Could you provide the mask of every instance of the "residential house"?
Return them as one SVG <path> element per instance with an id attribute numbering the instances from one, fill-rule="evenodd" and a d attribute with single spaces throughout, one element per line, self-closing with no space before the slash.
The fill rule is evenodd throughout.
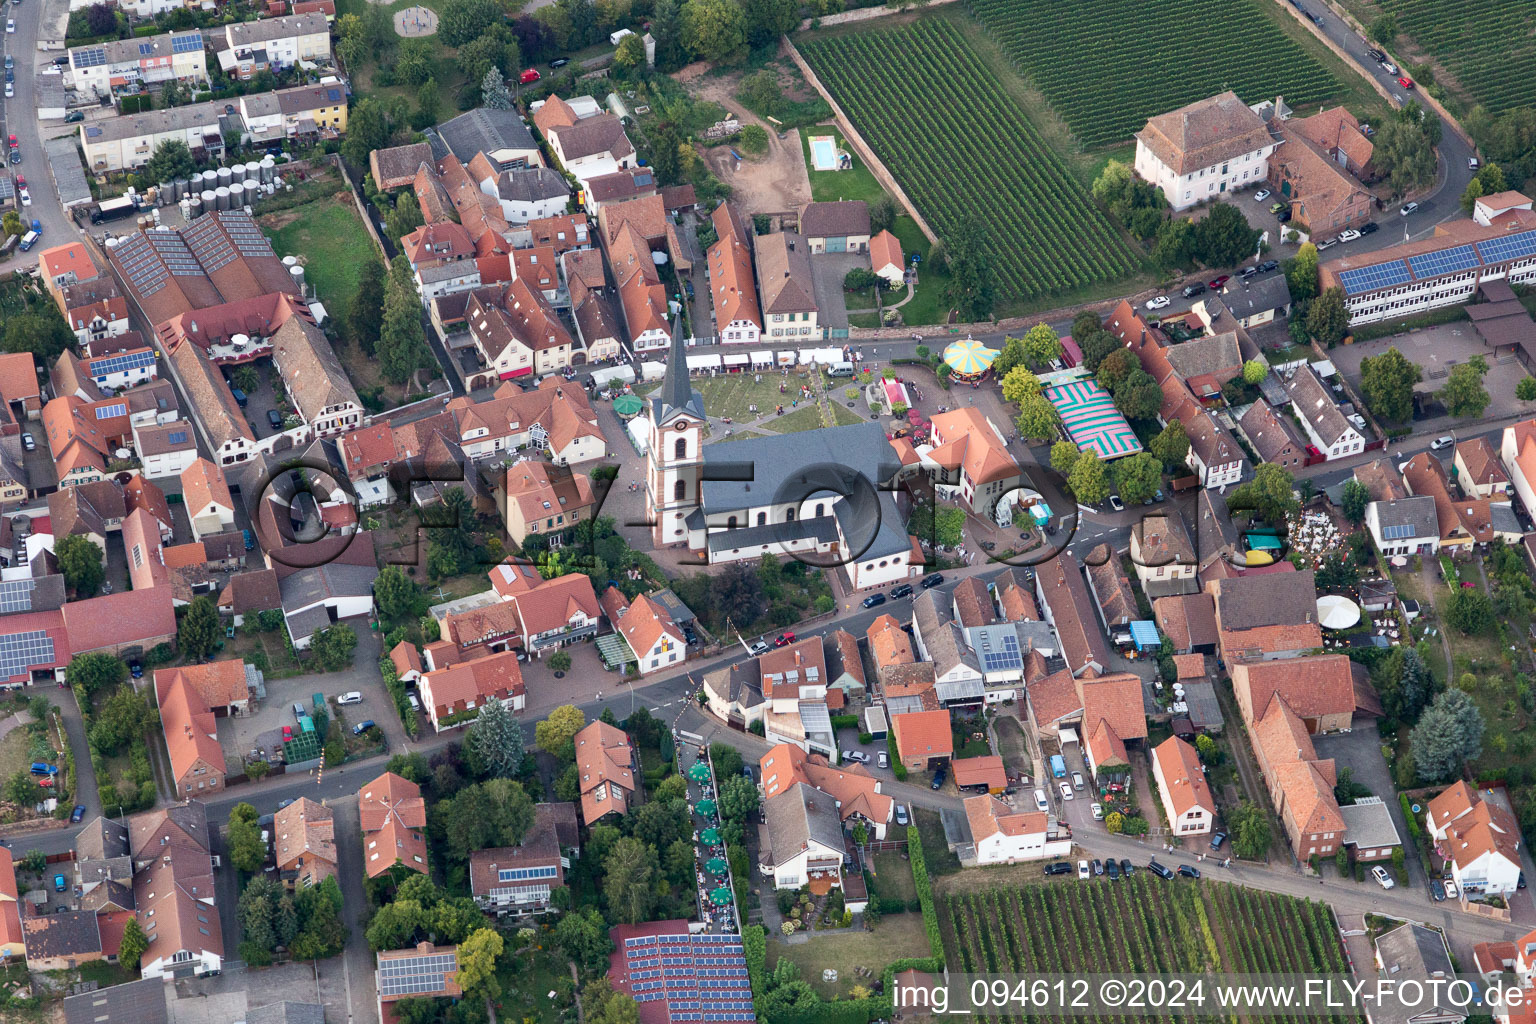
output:
<path id="1" fill-rule="evenodd" d="M 97 401 L 114 391 L 123 391 L 158 379 L 158 368 L 154 350 L 150 347 L 134 345 L 106 355 L 81 359 L 69 352 L 62 353 L 52 369 L 51 378 L 55 395 L 72 395 L 88 402 Z M 67 288 L 66 297 L 78 290 L 116 288 L 110 278 L 102 278 Z M 120 306 L 122 322 L 126 326 L 127 303 L 119 296 L 114 302 Z M 99 318 L 89 322 L 86 329 L 99 322 Z"/>
<path id="2" fill-rule="evenodd" d="M 628 646 L 637 670 L 642 675 L 678 664 L 686 658 L 687 643 L 683 633 L 663 606 L 645 595 L 639 595 L 628 606 L 613 626 Z"/>
<path id="3" fill-rule="evenodd" d="M 257 452 L 255 435 L 233 396 L 223 375 L 215 369 L 197 345 L 184 344 L 172 350 L 169 361 L 177 378 L 199 413 L 194 420 L 215 457 L 214 462 L 221 467 L 246 462 Z"/>
<path id="4" fill-rule="evenodd" d="M 1379 458 L 1356 467 L 1353 471 L 1353 478 L 1365 486 L 1372 501 L 1391 501 L 1405 498 L 1409 496 L 1396 467 L 1388 458 Z"/>
<path id="5" fill-rule="evenodd" d="M 821 337 L 809 249 L 805 239 L 798 234 L 787 232 L 759 236 L 754 240 L 759 294 L 766 337 L 777 344 L 817 339 Z"/>
<path id="6" fill-rule="evenodd" d="M 176 790 L 185 799 L 204 798 L 212 791 L 222 790 L 227 771 L 225 759 L 216 734 L 215 717 L 199 690 L 182 672 L 172 672 L 162 678 L 163 673 L 156 672 L 156 696 Z"/>
<path id="7" fill-rule="evenodd" d="M 1272 697 L 1277 694 L 1284 698 L 1289 709 L 1301 719 L 1308 732 L 1313 735 L 1349 730 L 1357 705 L 1350 658 L 1341 654 L 1329 654 L 1275 661 L 1239 662 L 1230 666 L 1234 694 L 1245 721 L 1252 722 L 1269 704 Z"/>
<path id="8" fill-rule="evenodd" d="M 1517 822 L 1505 805 L 1491 801 L 1464 781 L 1459 780 L 1427 803 L 1426 824 L 1436 851 L 1463 892 L 1508 896 L 1514 893 L 1521 871 L 1521 833 Z"/>
<path id="9" fill-rule="evenodd" d="M 595 176 L 586 180 L 585 196 L 587 208 L 595 214 L 600 212 L 602 205 L 659 194 L 653 169 L 647 167 L 638 167 Z"/>
<path id="10" fill-rule="evenodd" d="M 21 927 L 20 906 L 20 895 L 14 869 L 14 858 L 9 848 L 0 847 L 0 958 L 25 958 L 25 938 Z"/>
<path id="11" fill-rule="evenodd" d="M 1356 797 L 1354 804 L 1340 806 L 1340 813 L 1345 822 L 1345 845 L 1352 848 L 1353 859 L 1357 862 L 1368 862 L 1392 859 L 1397 851 L 1402 849 L 1402 842 L 1387 803 L 1379 796 Z"/>
<path id="12" fill-rule="evenodd" d="M 1510 493 L 1510 480 L 1492 444 L 1485 437 L 1476 437 L 1469 440 L 1457 442 L 1453 463 L 1455 480 L 1468 498 L 1484 498 L 1495 501 L 1508 500 Z"/>
<path id="13" fill-rule="evenodd" d="M 98 99 L 158 91 L 172 81 L 203 88 L 208 82 L 205 39 L 201 30 L 193 29 L 130 39 L 110 39 L 68 49 L 69 71 L 75 91 L 92 94 Z"/>
<path id="14" fill-rule="evenodd" d="M 456 946 L 436 946 L 424 940 L 412 948 L 393 951 L 382 951 L 376 954 L 376 984 L 377 1002 L 376 1011 L 381 1022 L 396 1022 L 398 1018 L 391 1004 L 400 999 L 445 999 L 458 1000 L 464 993 L 457 981 L 458 963 Z"/>
<path id="15" fill-rule="evenodd" d="M 1261 398 L 1252 404 L 1239 420 L 1239 425 L 1262 462 L 1280 465 L 1293 473 L 1305 465 L 1307 460 L 1306 441 L 1298 435 L 1288 418 L 1281 415 L 1265 399 Z"/>
<path id="16" fill-rule="evenodd" d="M 1192 541 L 1180 513 L 1175 509 L 1167 514 L 1142 517 L 1133 525 L 1130 540 L 1130 556 L 1138 578 L 1149 599 L 1198 591 L 1197 560 Z"/>
<path id="17" fill-rule="evenodd" d="M 1036 811 L 1020 812 L 990 794 L 966 798 L 963 805 L 975 850 L 975 862 L 979 865 L 1011 864 L 1026 861 L 1050 859 L 1069 855 L 1072 849 L 1071 828 L 1064 823 L 1054 824 L 1049 813 Z"/>
<path id="18" fill-rule="evenodd" d="M 428 874 L 427 851 L 424 833 L 427 824 L 425 805 L 419 786 L 391 772 L 386 772 L 364 786 L 359 793 L 359 815 L 363 835 L 366 873 L 369 878 L 377 877 L 399 864 L 423 874 Z"/>
<path id="19" fill-rule="evenodd" d="M 741 938 L 733 933 L 696 932 L 685 919 L 633 925 L 617 925 L 608 932 L 615 951 L 610 956 L 607 977 L 613 989 L 645 1000 L 640 1016 L 641 1024 L 667 1024 L 674 1005 L 697 1005 L 709 999 L 720 1021 L 730 1022 L 757 1021 Z M 707 988 L 698 971 L 662 971 L 659 977 L 650 974 L 662 957 L 677 957 L 696 964 L 699 958 L 707 958 L 721 972 Z"/>
<path id="20" fill-rule="evenodd" d="M 1021 486 L 1024 473 L 1007 447 L 1007 441 L 994 423 L 971 405 L 933 415 L 931 422 L 931 451 L 924 454 L 923 465 L 928 469 L 941 496 L 956 498 L 971 514 L 984 519 L 993 518 L 999 498 Z"/>
<path id="21" fill-rule="evenodd" d="M 1145 740 L 1147 733 L 1145 705 L 1140 678 L 1126 672 L 1103 675 L 1091 670 L 1075 678 L 1065 669 L 1031 680 L 1027 685 L 1028 717 L 1036 733 L 1042 737 L 1080 739 L 1089 769 L 1101 786 L 1128 778 L 1130 768 L 1125 743 Z"/>
<path id="22" fill-rule="evenodd" d="M 503 284 L 473 291 L 466 312 L 472 340 L 484 366 L 502 379 L 529 375 L 542 376 L 571 366 L 575 342 L 542 292 L 526 278 L 516 278 Z"/>
<path id="23" fill-rule="evenodd" d="M 609 264 L 617 282 L 618 293 L 628 332 L 631 351 L 638 353 L 663 349 L 670 343 L 669 306 L 666 290 L 652 261 L 650 247 L 632 223 L 624 222 L 607 244 Z"/>
<path id="24" fill-rule="evenodd" d="M 1377 936 L 1375 959 L 1379 977 L 1389 978 L 1396 983 L 1381 999 L 1367 1001 L 1366 1014 L 1368 1024 L 1461 1024 L 1469 1017 L 1464 1004 L 1442 995 L 1442 989 L 1430 986 L 1449 984 L 1457 975 L 1443 933 L 1435 929 L 1414 923 L 1406 923 Z M 1508 1024 L 1513 1024 L 1523 1006 L 1510 1005 Z"/>
<path id="25" fill-rule="evenodd" d="M 307 888 L 337 875 L 334 817 L 331 809 L 306 797 L 301 797 L 275 813 L 272 831 L 276 866 L 282 880 L 291 887 Z"/>
<path id="26" fill-rule="evenodd" d="M 757 671 L 761 692 L 768 702 L 763 718 L 766 739 L 770 744 L 787 742 L 831 759 L 838 756 L 835 733 L 831 725 L 827 694 L 826 668 L 820 639 L 813 637 L 770 650 L 757 658 Z"/>
<path id="27" fill-rule="evenodd" d="M 740 212 L 727 201 L 720 204 L 710 216 L 718 238 L 707 253 L 708 271 L 716 332 L 722 343 L 757 343 L 761 335 L 763 322 L 753 271 L 751 244 L 754 234 L 742 219 Z"/>
<path id="28" fill-rule="evenodd" d="M 1340 114 L 1353 120 L 1341 107 L 1306 119 L 1275 119 L 1270 122 L 1280 145 L 1269 163 L 1269 180 L 1280 201 L 1289 204 L 1293 223 L 1305 225 L 1314 239 L 1328 237 L 1344 229 L 1357 228 L 1372 218 L 1375 198 L 1343 164 L 1357 147 L 1368 165 L 1372 144 L 1356 129 L 1351 135 L 1359 141 L 1345 149 L 1333 149 L 1338 156 L 1332 156 L 1324 146 L 1324 131 L 1337 140 L 1335 128 L 1341 124 Z"/>
<path id="29" fill-rule="evenodd" d="M 500 917 L 509 915 L 519 917 L 542 914 L 551 908 L 553 890 L 565 886 L 565 871 L 570 865 L 569 852 L 579 847 L 576 807 L 573 803 L 539 803 L 534 805 L 534 820 L 518 845 L 484 849 L 473 852 L 469 859 L 469 875 L 471 894 L 482 910 Z"/>
<path id="30" fill-rule="evenodd" d="M 1334 759 L 1319 759 L 1308 729 L 1279 692 L 1274 692 L 1258 719 L 1247 719 L 1255 756 L 1295 856 L 1300 860 L 1333 856 L 1343 843 L 1346 826 L 1333 791 L 1338 779 Z"/>
<path id="31" fill-rule="evenodd" d="M 174 421 L 168 424 L 133 426 L 131 433 L 134 449 L 140 460 L 142 475 L 153 480 L 178 475 L 198 457 L 196 442 L 193 437 L 191 424 L 180 421 Z"/>
<path id="32" fill-rule="evenodd" d="M 559 166 L 583 183 L 589 179 L 636 166 L 636 154 L 619 118 L 612 114 L 600 111 L 581 118 L 569 103 L 557 96 L 550 96 L 534 113 L 535 124 L 543 134 Z"/>
<path id="33" fill-rule="evenodd" d="M 1061 646 L 1061 653 L 1072 675 L 1077 676 L 1091 669 L 1097 672 L 1104 672 L 1110 664 L 1108 650 L 1103 633 L 1095 623 L 1094 609 L 1076 558 L 1066 551 L 1055 558 L 1038 566 L 1036 572 L 1038 606 L 1044 618 L 1055 630 Z"/>
<path id="34" fill-rule="evenodd" d="M 52 913 L 22 918 L 26 963 L 29 970 L 50 971 L 73 969 L 81 964 L 104 959 L 103 945 L 96 912 L 87 910 L 67 910 L 62 913 Z"/>
<path id="35" fill-rule="evenodd" d="M 1152 773 L 1161 794 L 1163 809 L 1171 830 L 1176 835 L 1204 834 L 1212 830 L 1216 815 L 1216 806 L 1195 748 L 1177 736 L 1173 736 L 1152 749 Z"/>
<path id="36" fill-rule="evenodd" d="M 198 695 L 203 703 L 216 718 L 241 715 L 248 713 L 251 692 L 259 688 L 260 671 L 239 658 L 156 670 L 154 675 L 157 697 L 178 680 L 186 681 Z"/>
<path id="37" fill-rule="evenodd" d="M 444 408 L 453 418 L 455 439 L 469 458 L 477 460 L 500 453 L 512 453 L 529 447 L 546 453 L 556 465 L 572 465 L 603 457 L 607 444 L 596 415 L 584 390 L 559 378 L 550 378 L 529 392 L 514 385 L 503 385 L 492 399 L 476 402 L 467 397 L 453 398 Z"/>
<path id="38" fill-rule="evenodd" d="M 608 285 L 605 260 L 600 250 L 593 249 L 578 249 L 566 253 L 562 258 L 562 268 L 567 284 L 577 331 L 577 340 L 584 354 L 584 363 L 591 364 L 617 357 L 620 353 L 624 334 L 622 311 L 616 291 Z"/>
<path id="39" fill-rule="evenodd" d="M 258 146 L 284 143 L 290 140 L 313 141 L 321 138 L 333 139 L 345 134 L 347 128 L 348 102 L 346 86 L 337 79 L 326 82 L 308 84 L 240 97 L 240 108 L 249 143 Z"/>
<path id="40" fill-rule="evenodd" d="M 169 1024 L 170 1019 L 166 1005 L 164 982 L 157 978 L 146 978 L 113 986 L 85 991 L 62 1000 L 64 1024 Z M 246 1024 L 258 1024 L 251 1016 Z"/>
<path id="41" fill-rule="evenodd" d="M 1321 629 L 1317 622 L 1315 577 L 1312 569 L 1291 573 L 1212 579 L 1204 588 L 1214 597 L 1221 655 L 1229 666 L 1244 660 L 1290 658 L 1323 646 Z"/>
<path id="42" fill-rule="evenodd" d="M 1433 453 L 1425 451 L 1414 457 L 1402 466 L 1403 479 L 1411 495 L 1431 497 L 1435 505 L 1440 547 L 1466 551 L 1474 544 L 1486 545 L 1495 535 L 1490 502 L 1485 498 L 1464 498 L 1459 500 L 1453 495 L 1442 463 Z"/>
<path id="43" fill-rule="evenodd" d="M 1240 375 L 1244 360 L 1236 330 L 1227 330 L 1190 340 L 1161 350 L 1162 357 L 1192 395 L 1202 403 L 1212 401 L 1220 396 L 1222 386 L 1228 381 Z"/>
<path id="44" fill-rule="evenodd" d="M 439 732 L 467 724 L 478 716 L 479 709 L 492 700 L 498 700 L 514 713 L 523 709 L 527 695 L 515 651 L 504 651 L 425 673 L 418 682 L 418 690 L 423 708 L 434 729 Z"/>
<path id="45" fill-rule="evenodd" d="M 1245 330 L 1251 330 L 1291 314 L 1291 297 L 1287 277 L 1282 272 L 1264 277 L 1230 282 L 1222 291 L 1222 300 L 1234 316 L 1237 326 Z"/>
<path id="46" fill-rule="evenodd" d="M 1139 617 L 1138 605 L 1128 579 L 1121 570 L 1118 558 L 1109 544 L 1101 544 L 1090 551 L 1086 557 L 1087 575 L 1100 621 L 1107 632 L 1124 634 L 1131 622 Z"/>
<path id="47" fill-rule="evenodd" d="M 987 692 L 978 656 L 968 648 L 961 625 L 950 617 L 950 610 L 944 606 L 943 595 L 930 589 L 917 594 L 912 603 L 912 634 L 919 656 L 932 664 L 936 695 L 941 705 L 947 707 L 980 704 Z"/>
<path id="48" fill-rule="evenodd" d="M 1500 459 L 1510 479 L 1515 494 L 1528 514 L 1536 507 L 1536 418 L 1514 424 L 1504 429 L 1501 440 Z"/>
<path id="49" fill-rule="evenodd" d="M 952 775 L 956 786 L 960 791 L 979 790 L 994 795 L 1002 794 L 1008 786 L 1008 777 L 1004 763 L 1000 755 L 979 755 L 951 760 Z"/>
<path id="50" fill-rule="evenodd" d="M 883 230 L 871 238 L 869 245 L 872 271 L 891 286 L 900 286 L 905 278 L 905 261 L 900 242 L 889 230 Z"/>
<path id="51" fill-rule="evenodd" d="M 957 582 L 951 594 L 952 612 L 953 619 L 963 628 L 987 626 L 997 621 L 988 584 L 980 577 L 972 576 Z"/>
<path id="52" fill-rule="evenodd" d="M 135 917 L 150 942 L 140 961 L 140 977 L 163 979 L 220 973 L 225 955 L 220 918 L 216 903 L 214 867 L 210 848 L 211 838 L 206 805 L 196 799 L 129 818 L 129 842 L 134 871 L 133 894 Z"/>
<path id="53" fill-rule="evenodd" d="M 378 188 L 386 193 L 412 185 L 422 164 L 433 165 L 435 161 L 431 144 L 427 141 L 374 150 L 370 155 L 370 172 Z"/>
<path id="54" fill-rule="evenodd" d="M 1260 116 L 1229 91 L 1154 117 L 1138 132 L 1134 168 L 1139 176 L 1162 190 L 1175 211 L 1257 184 L 1266 178 L 1269 157 L 1279 145 Z"/>
<path id="55" fill-rule="evenodd" d="M 898 761 L 910 771 L 927 771 L 935 767 L 937 762 L 949 761 L 953 754 L 950 712 L 942 711 L 920 711 L 897 715 L 891 719 L 890 726 Z"/>
<path id="56" fill-rule="evenodd" d="M 127 514 L 127 504 L 123 488 L 113 480 L 99 480 L 80 484 L 49 495 L 47 501 L 50 531 L 58 539 L 73 536 L 83 536 L 92 542 L 105 553 L 107 549 L 106 535 L 111 532 L 120 532 Z"/>
<path id="57" fill-rule="evenodd" d="M 1192 654 L 1201 655 L 1217 653 L 1219 636 L 1215 616 L 1214 600 L 1209 593 L 1201 593 L 1160 597 L 1152 601 L 1154 620 L 1161 634 L 1173 644 L 1175 656 Z"/>
<path id="58" fill-rule="evenodd" d="M 88 169 L 96 174 L 134 170 L 148 162 L 155 151 L 166 142 L 185 143 L 195 158 L 218 159 L 223 154 L 222 120 L 225 116 L 224 103 L 210 101 L 196 104 L 80 122 L 78 135 Z"/>
<path id="59" fill-rule="evenodd" d="M 1292 407 L 1298 415 L 1310 443 L 1327 461 L 1358 454 L 1364 450 L 1365 439 L 1360 430 L 1348 420 L 1330 392 L 1310 366 L 1299 366 L 1286 385 L 1292 400 Z"/>
<path id="60" fill-rule="evenodd" d="M 521 546 L 527 536 L 537 533 L 561 535 L 574 528 L 576 524 L 590 517 L 596 505 L 589 480 L 585 474 L 573 473 L 570 468 L 541 462 L 523 461 L 508 467 L 503 477 L 504 485 L 495 491 L 509 539 Z"/>
<path id="61" fill-rule="evenodd" d="M 845 706 L 854 699 L 863 697 L 867 691 L 867 684 L 857 639 L 844 629 L 837 629 L 827 635 L 824 642 L 829 696 L 833 690 L 843 691 Z"/>
<path id="62" fill-rule="evenodd" d="M 543 166 L 538 144 L 521 116 L 514 110 L 500 110 L 481 106 L 459 115 L 427 131 L 427 136 L 433 152 L 439 160 L 451 155 L 463 164 L 468 164 L 478 156 L 485 156 L 497 170 Z"/>
<path id="63" fill-rule="evenodd" d="M 1369 140 L 1369 126 L 1362 125 L 1345 107 L 1324 108 L 1312 117 L 1287 119 L 1283 125 L 1290 130 L 1303 136 L 1326 155 L 1328 159 L 1355 178 L 1371 177 L 1374 144 Z"/>
<path id="64" fill-rule="evenodd" d="M 809 753 L 792 743 L 779 743 L 760 758 L 760 779 L 764 798 L 771 799 L 802 783 L 831 797 L 844 826 L 853 821 L 863 821 L 876 841 L 884 838 L 894 813 L 894 800 L 880 791 L 883 784 L 858 763 L 834 767 L 821 754 Z"/>
<path id="65" fill-rule="evenodd" d="M 1512 211 L 1522 211 L 1531 212 L 1533 200 L 1517 191 L 1507 190 L 1478 198 L 1474 203 L 1472 218 L 1477 225 L 1485 227 L 1492 227 Z"/>
<path id="66" fill-rule="evenodd" d="M 222 468 L 200 457 L 183 470 L 180 475 L 184 507 L 186 508 L 194 539 L 201 540 L 206 537 L 222 533 L 232 528 L 235 522 L 233 500 Z"/>
<path id="67" fill-rule="evenodd" d="M 34 360 L 30 352 L 0 353 L 0 402 L 17 422 L 38 418 L 43 407 L 43 403 Z"/>
<path id="68" fill-rule="evenodd" d="M 629 736 L 621 730 L 602 721 L 592 721 L 574 736 L 575 762 L 578 768 L 583 823 L 589 828 L 608 813 L 626 814 L 638 785 L 636 773 L 637 757 Z"/>
<path id="69" fill-rule="evenodd" d="M 219 596 L 218 604 L 221 615 L 230 615 L 235 626 L 243 625 L 246 617 L 264 611 L 281 609 L 281 592 L 277 574 L 270 568 L 236 574 L 230 578 Z"/>
<path id="70" fill-rule="evenodd" d="M 228 47 L 215 50 L 220 69 L 226 75 L 246 81 L 263 69 L 274 71 L 298 65 L 302 61 L 312 62 L 331 59 L 330 27 L 325 14 L 316 12 L 226 24 L 223 33 Z"/>
<path id="71" fill-rule="evenodd" d="M 870 218 L 867 204 L 860 199 L 829 202 L 812 202 L 800 213 L 799 232 L 809 246 L 812 253 L 831 252 L 868 252 L 871 236 Z"/>
<path id="72" fill-rule="evenodd" d="M 1438 552 L 1441 543 L 1438 514 L 1435 499 L 1426 494 L 1394 500 L 1377 500 L 1367 503 L 1364 523 L 1378 549 L 1384 555 L 1433 555 Z"/>
<path id="73" fill-rule="evenodd" d="M 833 888 L 841 887 L 845 843 L 838 811 L 832 798 L 803 783 L 796 783 L 764 802 L 763 840 L 760 844 L 759 867 L 762 874 L 772 878 L 774 888 L 796 890 L 807 885 L 813 894 L 824 895 Z"/>
<path id="74" fill-rule="evenodd" d="M 38 257 L 38 274 L 43 285 L 62 307 L 62 292 L 64 288 L 79 283 L 97 279 L 102 275 L 83 242 L 73 241 L 43 250 Z"/>
<path id="75" fill-rule="evenodd" d="M 413 642 L 403 640 L 387 653 L 396 672 L 396 678 L 409 686 L 415 686 L 424 671 L 421 652 Z"/>

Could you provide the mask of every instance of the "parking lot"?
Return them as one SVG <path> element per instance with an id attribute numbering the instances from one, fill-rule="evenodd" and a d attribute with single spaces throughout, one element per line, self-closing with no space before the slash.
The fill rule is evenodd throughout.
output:
<path id="1" fill-rule="evenodd" d="M 265 701 L 252 701 L 249 714 L 219 720 L 219 739 L 231 768 L 243 764 L 253 749 L 264 750 L 268 756 L 279 746 L 282 726 L 297 727 L 292 705 L 299 702 L 309 714 L 314 693 L 323 693 L 327 699 L 328 710 L 333 720 L 340 718 L 349 728 L 366 720 L 384 723 L 387 716 L 398 717 L 378 679 L 374 678 L 371 683 L 351 671 L 326 674 L 313 674 L 287 679 L 266 680 L 267 697 Z M 338 709 L 331 699 L 349 691 L 362 693 L 362 702 Z"/>
<path id="2" fill-rule="evenodd" d="M 1363 359 L 1379 355 L 1395 346 L 1409 362 L 1421 367 L 1423 378 L 1414 390 L 1420 394 L 1443 389 L 1451 368 L 1480 355 L 1488 361 L 1491 369 L 1482 382 L 1491 399 L 1484 416 L 1489 419 L 1521 413 L 1525 405 L 1515 397 L 1515 386 L 1525 374 L 1515 363 L 1502 368 L 1469 323 L 1453 323 L 1336 348 L 1329 353 L 1330 358 L 1358 392 L 1360 385 L 1360 367 Z"/>

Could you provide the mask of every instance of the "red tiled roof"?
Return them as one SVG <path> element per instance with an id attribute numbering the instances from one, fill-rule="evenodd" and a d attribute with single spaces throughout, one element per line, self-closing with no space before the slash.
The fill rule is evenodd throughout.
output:
<path id="1" fill-rule="evenodd" d="M 898 754 L 902 760 L 914 759 L 947 758 L 953 754 L 953 741 L 950 726 L 951 719 L 948 710 L 914 712 L 898 715 L 890 722 L 890 728 L 896 740 Z"/>

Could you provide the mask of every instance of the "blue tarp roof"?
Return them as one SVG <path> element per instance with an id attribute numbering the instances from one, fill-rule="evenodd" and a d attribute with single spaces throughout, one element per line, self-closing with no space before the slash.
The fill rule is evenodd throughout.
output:
<path id="1" fill-rule="evenodd" d="M 1154 622 L 1150 620 L 1138 620 L 1130 622 L 1129 626 L 1132 638 L 1138 650 L 1144 650 L 1160 646 L 1161 641 L 1158 631 Z"/>
<path id="2" fill-rule="evenodd" d="M 1265 534 L 1248 534 L 1250 548 L 1256 550 L 1280 550 L 1284 545 L 1277 536 Z"/>

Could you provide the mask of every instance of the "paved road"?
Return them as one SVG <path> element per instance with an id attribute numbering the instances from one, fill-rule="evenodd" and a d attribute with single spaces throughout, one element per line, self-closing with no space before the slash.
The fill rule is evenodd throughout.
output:
<path id="1" fill-rule="evenodd" d="M 67 7 L 65 0 L 33 0 L 25 5 L 3 5 L 3 18 L 15 18 L 17 32 L 3 35 L 4 53 L 14 57 L 16 65 L 15 98 L 0 101 L 0 134 L 17 136 L 23 156 L 22 164 L 6 168 L 26 178 L 33 205 L 19 210 L 25 221 L 38 220 L 42 226 L 43 243 L 24 254 L 16 249 L 8 259 L 0 260 L 0 270 L 36 267 L 40 250 L 76 238 L 74 225 L 60 203 L 43 148 L 43 139 L 66 134 L 65 126 L 57 124 L 44 131 L 35 116 L 36 75 L 50 65 L 52 57 L 64 51 L 40 52 L 37 47 L 38 38 L 52 35 L 45 27 L 51 25 Z"/>

